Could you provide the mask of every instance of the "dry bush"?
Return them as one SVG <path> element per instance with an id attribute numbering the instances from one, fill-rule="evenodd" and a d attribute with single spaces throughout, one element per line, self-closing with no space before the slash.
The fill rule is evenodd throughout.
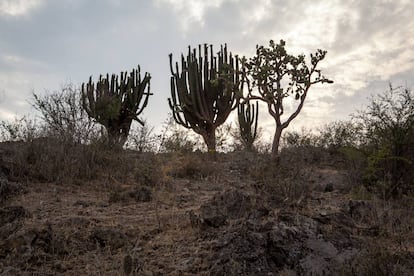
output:
<path id="1" fill-rule="evenodd" d="M 143 119 L 144 125 L 132 124 L 125 146 L 125 148 L 134 150 L 140 152 L 156 152 L 158 147 L 159 137 L 154 132 L 154 127 L 149 126 L 146 120 Z"/>
<path id="2" fill-rule="evenodd" d="M 98 169 L 104 162 L 104 157 L 99 146 L 93 145 L 71 145 L 63 143 L 60 140 L 52 138 L 38 138 L 26 143 L 21 142 L 9 143 L 8 159 L 11 161 L 7 165 L 11 177 L 18 179 L 26 179 L 43 182 L 70 182 L 82 179 L 93 179 L 96 175 Z"/>
<path id="3" fill-rule="evenodd" d="M 285 202 L 290 203 L 299 202 L 309 194 L 310 188 L 308 181 L 308 169 L 303 162 L 292 162 L 282 155 L 280 161 L 273 161 L 270 156 L 262 155 L 252 165 L 248 170 L 248 174 L 252 180 L 256 182 L 257 188 L 269 196 L 271 201 L 276 202 Z"/>
<path id="4" fill-rule="evenodd" d="M 0 121 L 0 142 L 23 141 L 27 142 L 39 137 L 44 130 L 44 126 L 40 125 L 36 120 L 27 116 L 23 116 L 22 118 L 16 118 L 12 121 Z"/>
<path id="5" fill-rule="evenodd" d="M 159 147 L 158 152 L 165 153 L 177 152 L 182 153 L 187 153 L 195 151 L 197 146 L 197 141 L 194 140 L 194 136 L 192 134 L 189 130 L 182 127 L 175 123 L 171 116 L 164 122 L 163 130 L 159 138 L 160 142 L 159 143 Z"/>
<path id="6" fill-rule="evenodd" d="M 151 153 L 146 153 L 145 155 L 141 155 L 136 157 L 134 169 L 135 173 L 134 174 L 134 178 L 137 184 L 152 187 L 157 186 L 165 180 L 165 176 L 163 170 L 162 165 L 159 159 L 155 154 Z"/>
<path id="7" fill-rule="evenodd" d="M 322 147 L 318 145 L 318 136 L 310 131 L 305 129 L 301 129 L 301 131 L 293 131 L 287 132 L 283 135 L 282 140 L 282 149 L 280 155 L 281 160 L 285 159 L 291 162 L 296 162 L 307 164 L 315 164 L 332 163 L 332 158 L 331 154 Z"/>
<path id="8" fill-rule="evenodd" d="M 98 128 L 82 107 L 81 100 L 81 95 L 79 89 L 72 84 L 67 84 L 62 87 L 60 91 L 48 92 L 44 95 L 40 95 L 33 93 L 33 97 L 32 106 L 40 112 L 43 125 L 44 125 L 48 137 L 53 137 L 68 143 L 78 144 L 87 143 L 94 139 L 98 136 Z"/>
<path id="9" fill-rule="evenodd" d="M 211 160 L 211 156 L 205 155 L 201 153 L 191 153 L 187 154 L 177 155 L 172 158 L 170 165 L 167 172 L 170 176 L 178 178 L 185 178 L 199 180 L 209 178 L 216 178 L 220 173 L 220 169 L 217 163 Z"/>
<path id="10" fill-rule="evenodd" d="M 26 117 L 10 122 L 1 122 L 0 127 L 2 141 L 9 141 L 3 145 L 7 150 L 7 164 L 11 177 L 21 180 L 26 179 L 43 182 L 75 182 L 79 180 L 92 179 L 96 177 L 99 170 L 106 166 L 108 155 L 111 155 L 105 147 L 98 130 L 81 107 L 79 91 L 72 85 L 66 85 L 59 91 L 40 96 L 35 94 L 32 105 L 41 113 L 41 120 L 37 121 Z"/>

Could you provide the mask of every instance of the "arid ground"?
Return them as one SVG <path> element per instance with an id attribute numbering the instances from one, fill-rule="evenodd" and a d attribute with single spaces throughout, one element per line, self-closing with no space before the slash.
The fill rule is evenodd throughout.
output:
<path id="1" fill-rule="evenodd" d="M 290 152 L 283 154 L 279 162 L 272 161 L 265 155 L 244 152 L 219 154 L 214 158 L 204 153 L 186 153 L 156 154 L 125 151 L 94 156 L 95 167 L 85 168 L 80 157 L 71 159 L 74 164 L 48 158 L 32 160 L 27 153 L 30 147 L 36 152 L 36 146 L 19 143 L 2 143 L 0 147 L 0 275 L 414 275 L 414 198 L 408 196 L 386 200 L 361 188 L 358 172 L 343 157 L 321 152 L 302 153 Z M 81 173 L 84 168 L 90 170 L 90 174 Z M 56 173 L 52 179 L 47 176 Z"/>

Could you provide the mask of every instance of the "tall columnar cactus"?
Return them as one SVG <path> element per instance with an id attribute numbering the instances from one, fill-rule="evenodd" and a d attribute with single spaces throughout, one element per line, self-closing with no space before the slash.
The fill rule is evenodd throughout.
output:
<path id="1" fill-rule="evenodd" d="M 142 125 L 145 124 L 138 117 L 147 105 L 150 94 L 150 82 L 151 76 L 147 72 L 142 79 L 139 65 L 138 68 L 133 70 L 129 75 L 128 72 L 121 72 L 120 78 L 114 74 L 110 77 L 108 73 L 106 77 L 100 76 L 95 86 L 91 76 L 88 83 L 83 83 L 81 88 L 82 92 L 83 106 L 88 115 L 106 128 L 110 146 L 123 146 L 128 136 L 132 121 L 135 120 Z"/>
<path id="2" fill-rule="evenodd" d="M 181 63 L 181 72 L 177 61 L 174 68 L 172 58 L 172 54 L 169 55 L 171 72 L 171 96 L 168 100 L 175 121 L 184 127 L 192 129 L 203 137 L 209 152 L 215 152 L 216 148 L 216 139 L 215 132 L 216 128 L 225 122 L 231 111 L 237 107 L 240 90 L 239 64 L 237 56 L 233 57 L 231 53 L 228 54 L 226 45 L 218 52 L 217 56 L 213 56 L 213 49 L 212 45 L 208 46 L 204 44 L 204 50 L 202 54 L 202 45 L 199 45 L 198 50 L 194 49 L 188 48 L 188 54 L 186 58 L 182 54 Z"/>
<path id="3" fill-rule="evenodd" d="M 246 150 L 253 151 L 253 144 L 257 137 L 258 118 L 259 110 L 258 103 L 256 100 L 256 104 L 251 104 L 247 101 L 238 105 L 238 117 L 239 129 L 240 137 L 244 146 Z"/>

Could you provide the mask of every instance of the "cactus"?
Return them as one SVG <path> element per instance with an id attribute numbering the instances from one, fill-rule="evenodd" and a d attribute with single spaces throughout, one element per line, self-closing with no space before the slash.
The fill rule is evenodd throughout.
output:
<path id="1" fill-rule="evenodd" d="M 237 56 L 233 57 L 231 53 L 228 54 L 226 45 L 218 52 L 217 56 L 213 56 L 213 49 L 212 45 L 208 46 L 204 43 L 204 50 L 202 54 L 202 45 L 198 46 L 198 56 L 196 49 L 188 48 L 188 54 L 186 58 L 182 54 L 181 61 L 181 74 L 177 61 L 173 69 L 172 53 L 169 55 L 170 61 L 170 67 L 172 75 L 171 80 L 171 98 L 168 99 L 169 105 L 173 113 L 174 120 L 179 124 L 194 131 L 202 136 L 207 146 L 209 152 L 215 152 L 216 146 L 216 139 L 215 132 L 216 128 L 225 122 L 231 111 L 237 107 L 239 98 L 240 88 L 239 64 Z"/>
<path id="2" fill-rule="evenodd" d="M 251 104 L 247 101 L 238 105 L 238 115 L 239 131 L 241 140 L 246 150 L 251 151 L 253 150 L 253 144 L 257 137 L 258 116 L 259 110 L 258 103 L 256 100 L 256 104 Z"/>
<path id="3" fill-rule="evenodd" d="M 95 86 L 90 76 L 88 84 L 83 83 L 81 88 L 82 94 L 83 107 L 89 116 L 105 127 L 107 131 L 109 145 L 122 147 L 126 141 L 133 119 L 142 125 L 145 124 L 138 117 L 147 105 L 150 94 L 150 74 L 145 73 L 144 78 L 141 78 L 140 67 L 136 68 L 128 76 L 128 72 L 121 72 L 120 78 L 114 74 L 110 77 L 108 73 L 105 78 L 101 75 Z"/>

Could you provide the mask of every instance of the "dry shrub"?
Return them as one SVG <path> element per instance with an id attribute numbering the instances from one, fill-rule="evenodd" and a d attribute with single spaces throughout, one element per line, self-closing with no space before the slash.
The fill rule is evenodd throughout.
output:
<path id="1" fill-rule="evenodd" d="M 211 160 L 211 156 L 207 154 L 195 153 L 190 153 L 186 154 L 176 155 L 172 159 L 172 163 L 170 163 L 167 173 L 172 177 L 193 179 L 197 180 L 209 178 L 214 178 L 218 176 L 220 172 L 220 168 L 218 167 L 217 163 Z"/>
<path id="2" fill-rule="evenodd" d="M 64 182 L 85 179 L 93 179 L 96 175 L 97 171 L 104 161 L 103 153 L 99 147 L 95 145 L 74 145 L 65 143 L 58 139 L 54 138 L 38 138 L 28 142 L 22 142 L 8 143 L 9 148 L 8 155 L 9 163 L 7 164 L 10 176 L 15 179 L 21 180 L 26 179 L 43 182 Z"/>
<path id="3" fill-rule="evenodd" d="M 283 158 L 279 161 L 272 160 L 270 156 L 263 155 L 258 158 L 248 170 L 248 174 L 256 183 L 257 187 L 271 197 L 272 201 L 276 200 L 278 202 L 284 201 L 289 203 L 298 202 L 310 193 L 310 187 L 307 180 L 309 179 L 308 175 L 309 173 L 303 162 L 290 162 L 290 160 Z"/>
<path id="4" fill-rule="evenodd" d="M 136 164 L 134 170 L 135 171 L 134 178 L 137 184 L 146 186 L 153 187 L 159 184 L 165 180 L 165 176 L 162 167 L 162 165 L 159 159 L 155 154 L 151 153 L 143 154 L 136 157 Z"/>

